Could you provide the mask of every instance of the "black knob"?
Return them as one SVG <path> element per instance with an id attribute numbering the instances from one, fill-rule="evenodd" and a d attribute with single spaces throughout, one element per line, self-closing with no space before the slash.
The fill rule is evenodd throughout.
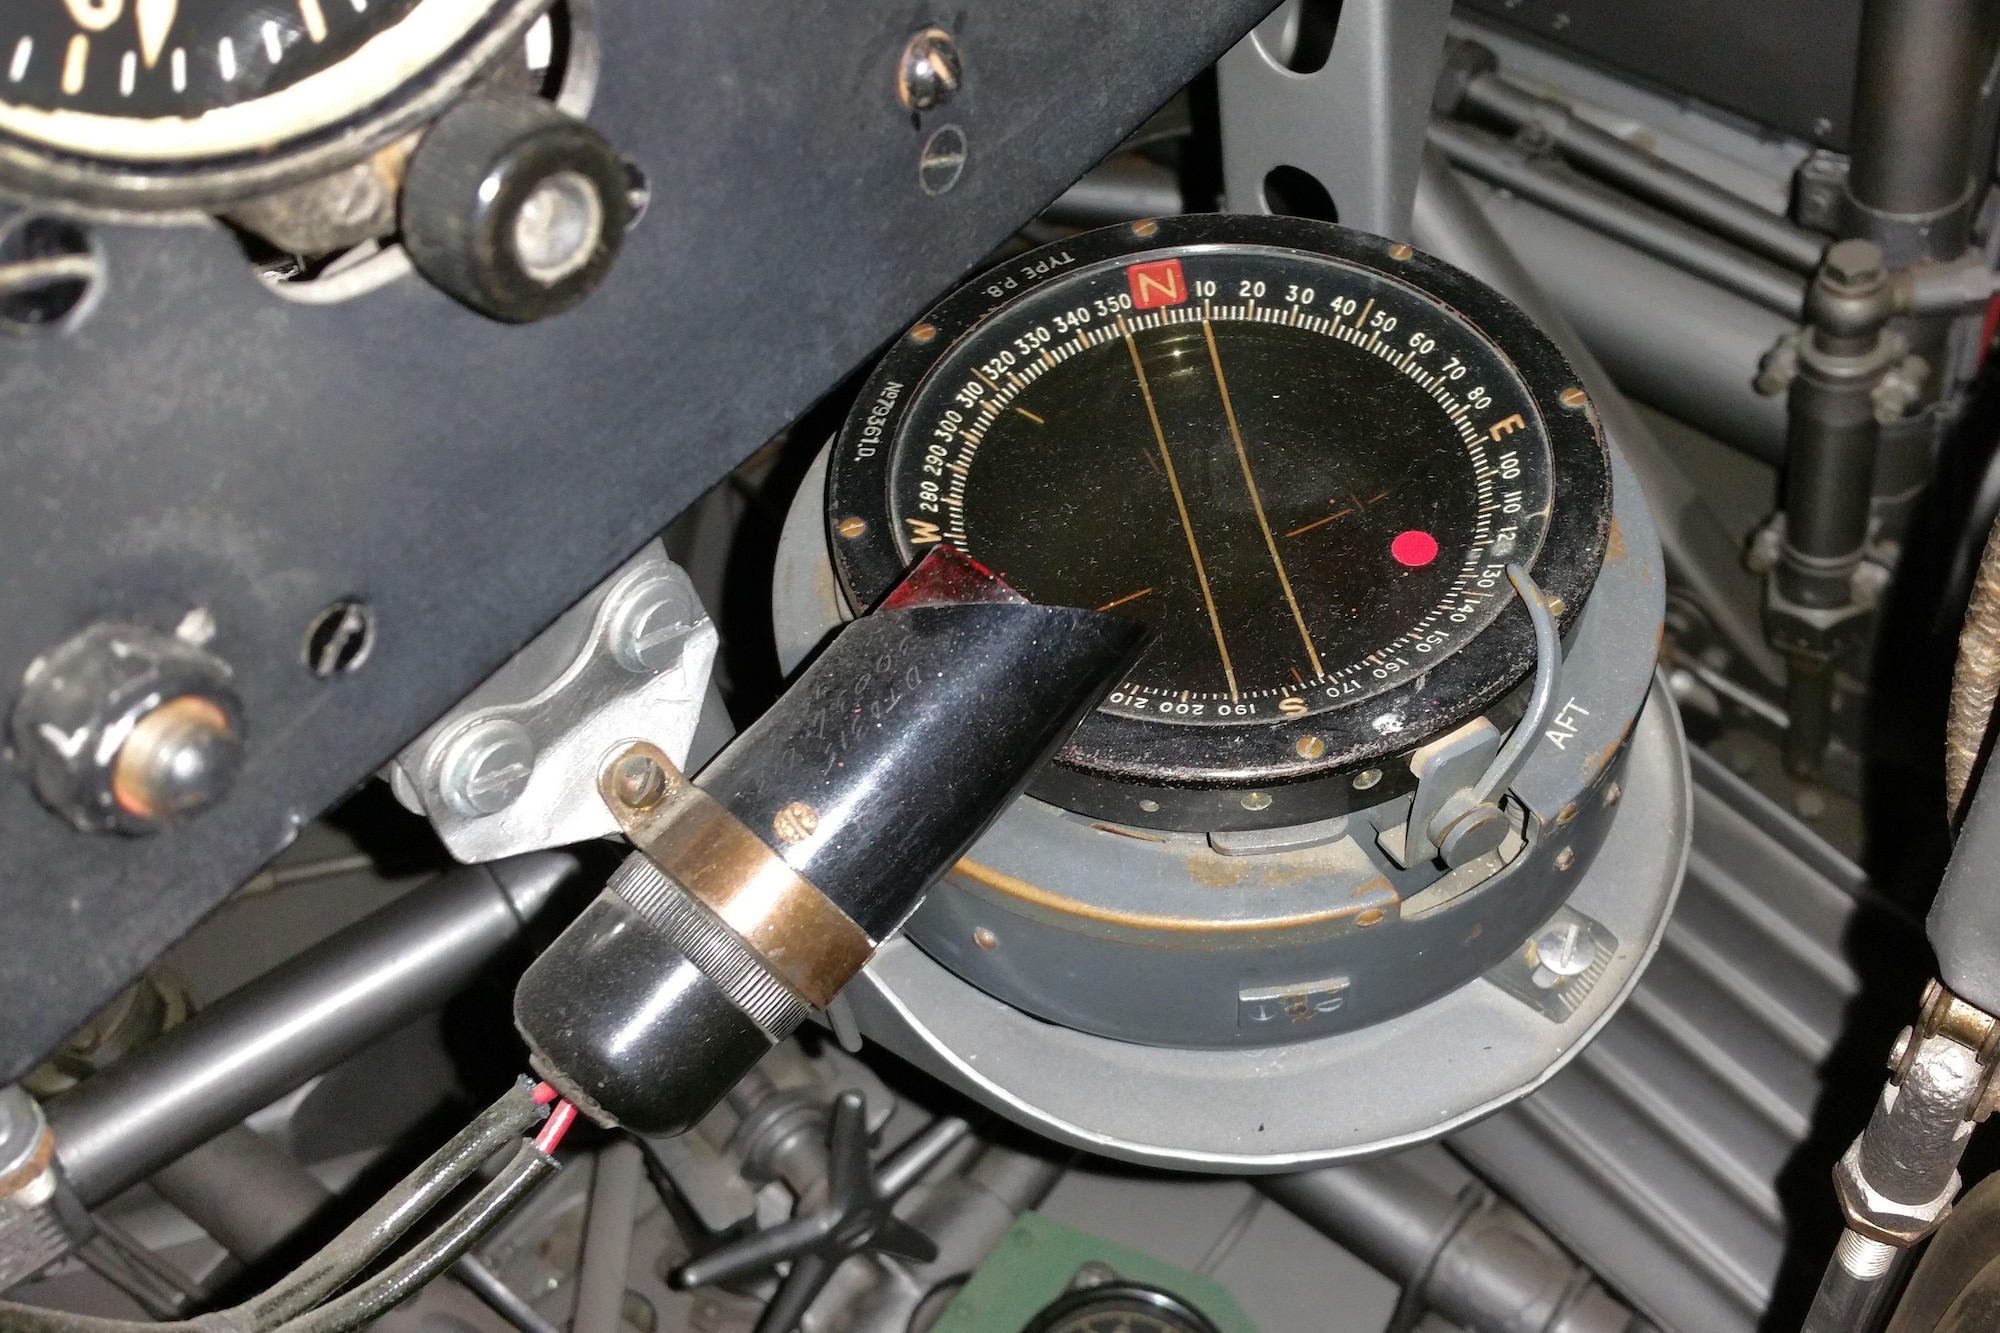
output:
<path id="1" fill-rule="evenodd" d="M 109 622 L 95 625 L 39 657 L 29 667 L 10 723 L 15 752 L 44 803 L 82 830 L 142 834 L 184 820 L 215 803 L 231 786 L 241 765 L 244 723 L 226 664 L 208 652 L 165 633 L 140 625 Z"/>
<path id="2" fill-rule="evenodd" d="M 419 271 L 435 285 L 475 310 L 504 322 L 527 322 L 557 314 L 577 304 L 597 286 L 614 261 L 631 215 L 628 179 L 623 161 L 602 135 L 538 97 L 481 94 L 455 105 L 428 131 L 412 158 L 403 188 L 401 211 L 404 244 Z"/>

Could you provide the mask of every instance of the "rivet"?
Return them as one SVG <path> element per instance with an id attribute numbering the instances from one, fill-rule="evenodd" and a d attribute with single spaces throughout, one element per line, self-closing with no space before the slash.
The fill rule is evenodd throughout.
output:
<path id="1" fill-rule="evenodd" d="M 1150 238 L 1158 232 L 1158 224 L 1155 220 L 1143 219 L 1131 223 L 1131 229 L 1134 235 L 1143 238 Z"/>
<path id="2" fill-rule="evenodd" d="M 793 801 L 777 812 L 773 819 L 773 830 L 780 839 L 789 844 L 796 844 L 812 836 L 818 826 L 819 816 L 817 810 L 809 804 L 801 801 Z"/>
<path id="3" fill-rule="evenodd" d="M 1302 759 L 1317 759 L 1323 756 L 1325 752 L 1325 744 L 1322 738 L 1317 736 L 1306 736 L 1300 738 L 1295 745 L 1295 751 Z"/>
<path id="4" fill-rule="evenodd" d="M 1554 866 L 1559 871 L 1568 871 L 1573 865 L 1576 859 L 1572 848 L 1566 847 L 1558 852 L 1554 859 Z"/>
<path id="5" fill-rule="evenodd" d="M 1157 813 L 1161 808 L 1159 802 L 1149 798 L 1139 800 L 1139 808 L 1144 812 L 1149 813 Z"/>
<path id="6" fill-rule="evenodd" d="M 1379 784 L 1383 776 L 1381 769 L 1370 768 L 1355 776 L 1352 781 L 1353 788 L 1357 790 L 1368 790 Z"/>
<path id="7" fill-rule="evenodd" d="M 1390 246 L 1388 251 L 1389 257 L 1400 262 L 1410 259 L 1414 253 L 1412 247 L 1406 244 L 1397 243 Z"/>
<path id="8" fill-rule="evenodd" d="M 1247 811 L 1260 811 L 1269 807 L 1272 803 L 1272 798 L 1266 793 L 1259 791 L 1251 791 L 1243 794 L 1240 798 L 1239 804 Z"/>
<path id="9" fill-rule="evenodd" d="M 910 336 L 912 340 L 920 344 L 927 344 L 936 338 L 938 331 L 935 325 L 928 322 L 920 322 L 910 330 Z"/>
<path id="10" fill-rule="evenodd" d="M 983 950 L 990 951 L 996 948 L 998 944 L 997 936 L 987 927 L 982 926 L 974 928 L 973 939 L 976 946 Z"/>
<path id="11" fill-rule="evenodd" d="M 1386 915 L 1380 908 L 1368 908 L 1357 915 L 1355 921 L 1356 927 L 1365 928 L 1371 927 L 1383 921 Z"/>
<path id="12" fill-rule="evenodd" d="M 1578 387 L 1571 387 L 1563 390 L 1559 396 L 1559 400 L 1564 407 L 1572 409 L 1578 409 L 1583 407 L 1588 403 L 1588 398 L 1584 390 Z"/>
<path id="13" fill-rule="evenodd" d="M 851 539 L 860 537 L 865 534 L 868 528 L 866 521 L 858 517 L 849 517 L 841 520 L 837 526 L 836 530 L 840 536 Z"/>
<path id="14" fill-rule="evenodd" d="M 1607 806 L 1616 805 L 1622 795 L 1622 786 L 1618 781 L 1614 780 L 1607 784 L 1603 797 L 1603 803 Z"/>
<path id="15" fill-rule="evenodd" d="M 1577 813 L 1577 806 L 1573 803 L 1568 803 L 1559 812 L 1556 819 L 1556 825 L 1560 827 L 1566 825 L 1574 819 Z"/>

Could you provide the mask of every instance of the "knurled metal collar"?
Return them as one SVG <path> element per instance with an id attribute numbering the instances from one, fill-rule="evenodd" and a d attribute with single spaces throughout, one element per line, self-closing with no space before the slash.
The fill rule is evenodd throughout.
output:
<path id="1" fill-rule="evenodd" d="M 823 1009 L 867 962 L 877 945 L 851 918 L 737 818 L 689 780 L 658 747 L 640 741 L 613 755 L 600 776 L 600 793 L 632 844 L 661 872 L 808 1003 Z"/>
<path id="2" fill-rule="evenodd" d="M 807 1016 L 807 1003 L 769 968 L 762 959 L 690 894 L 641 855 L 633 855 L 617 870 L 607 886 L 722 990 L 766 1035 L 779 1042 L 792 1033 Z"/>

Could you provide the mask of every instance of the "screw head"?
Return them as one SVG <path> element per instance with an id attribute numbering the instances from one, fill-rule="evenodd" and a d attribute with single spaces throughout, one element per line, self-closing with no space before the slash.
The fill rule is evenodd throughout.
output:
<path id="1" fill-rule="evenodd" d="M 976 946 L 982 950 L 990 951 L 998 947 L 998 939 L 994 932 L 985 926 L 975 927 L 973 934 L 973 940 Z"/>
<path id="2" fill-rule="evenodd" d="M 1575 861 L 1575 855 L 1572 848 L 1564 847 L 1556 855 L 1554 859 L 1554 868 L 1560 872 L 1565 872 L 1571 868 Z"/>
<path id="3" fill-rule="evenodd" d="M 1251 791 L 1243 794 L 1239 799 L 1239 803 L 1245 810 L 1254 812 L 1266 809 L 1272 804 L 1272 798 L 1266 793 L 1259 791 Z"/>
<path id="4" fill-rule="evenodd" d="M 789 844 L 797 844 L 812 836 L 819 824 L 819 812 L 811 805 L 802 801 L 792 801 L 776 813 L 773 819 L 773 830 L 780 839 Z"/>
<path id="5" fill-rule="evenodd" d="M 533 739 L 522 725 L 505 719 L 486 719 L 462 729 L 447 741 L 439 766 L 439 786 L 446 803 L 458 813 L 471 819 L 498 813 L 515 803 L 526 790 L 537 755 Z"/>
<path id="6" fill-rule="evenodd" d="M 1572 409 L 1580 409 L 1588 403 L 1587 393 L 1579 387 L 1571 387 L 1563 390 L 1560 395 L 1560 401 L 1564 407 Z"/>
<path id="7" fill-rule="evenodd" d="M 1301 737 L 1295 744 L 1295 751 L 1302 758 L 1310 760 L 1322 757 L 1325 752 L 1325 744 L 1322 738 L 1316 735 Z"/>
<path id="8" fill-rule="evenodd" d="M 905 108 L 914 112 L 931 110 L 954 97 L 962 84 L 963 73 L 962 62 L 954 40 L 949 33 L 933 26 L 913 36 L 905 46 L 898 68 L 898 95 Z"/>
<path id="9" fill-rule="evenodd" d="M 648 755 L 635 753 L 625 755 L 617 761 L 612 774 L 611 785 L 618 800 L 630 809 L 643 812 L 659 804 L 666 794 L 668 784 L 666 774 L 659 764 Z"/>
<path id="10" fill-rule="evenodd" d="M 1355 776 L 1352 780 L 1352 787 L 1357 790 L 1367 790 L 1371 789 L 1380 783 L 1383 777 L 1382 769 L 1370 768 Z"/>
<path id="11" fill-rule="evenodd" d="M 703 616 L 691 590 L 683 580 L 666 574 L 646 578 L 617 595 L 617 605 L 612 614 L 608 645 L 615 659 L 629 671 L 649 674 L 672 667 L 680 661 L 688 630 Z"/>

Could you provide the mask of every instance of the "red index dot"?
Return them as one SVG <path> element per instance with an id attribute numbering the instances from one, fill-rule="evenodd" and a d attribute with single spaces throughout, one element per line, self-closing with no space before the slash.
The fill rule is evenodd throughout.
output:
<path id="1" fill-rule="evenodd" d="M 1397 561 L 1406 566 L 1413 567 L 1427 565 L 1435 559 L 1439 551 L 1438 543 L 1429 533 L 1419 530 L 1406 530 L 1395 537 L 1391 544 L 1391 553 Z"/>

